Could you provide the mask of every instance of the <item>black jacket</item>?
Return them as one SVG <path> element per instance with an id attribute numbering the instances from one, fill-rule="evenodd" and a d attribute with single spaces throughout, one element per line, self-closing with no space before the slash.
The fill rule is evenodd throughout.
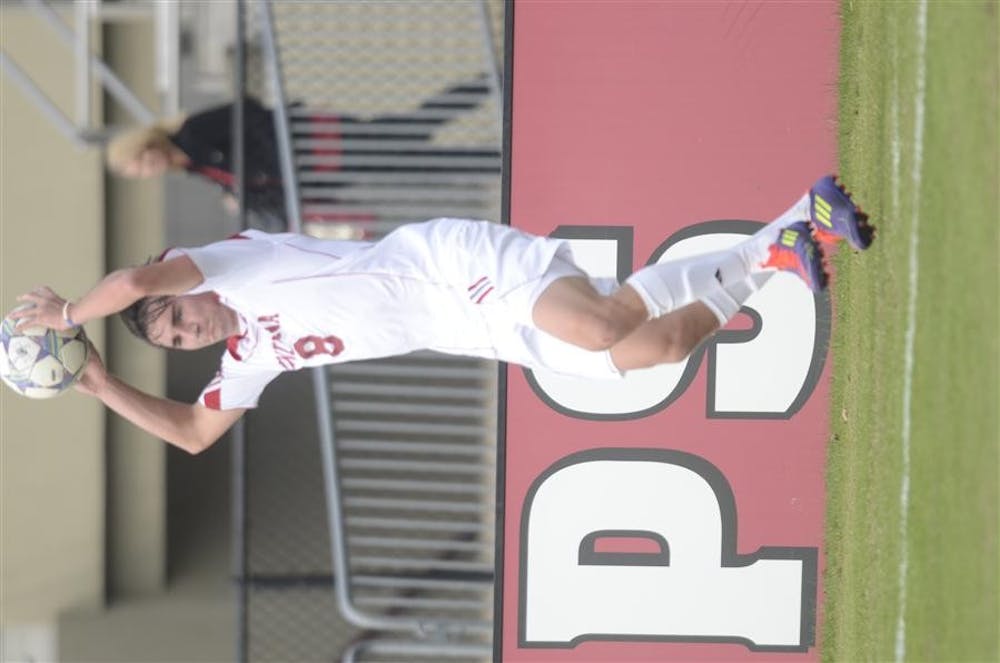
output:
<path id="1" fill-rule="evenodd" d="M 264 216 L 270 216 L 285 222 L 284 195 L 273 122 L 272 112 L 253 98 L 245 98 L 244 105 L 246 184 L 245 197 L 247 208 Z M 234 177 L 232 131 L 233 104 L 229 103 L 190 115 L 178 130 L 170 136 L 171 141 L 190 158 L 189 171 L 213 181 L 228 193 L 234 193 Z"/>

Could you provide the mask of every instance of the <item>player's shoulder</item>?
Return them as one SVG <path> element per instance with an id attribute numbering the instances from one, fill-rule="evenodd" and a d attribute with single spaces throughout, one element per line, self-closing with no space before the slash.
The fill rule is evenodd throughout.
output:
<path id="1" fill-rule="evenodd" d="M 239 377 L 267 371 L 270 367 L 266 359 L 260 351 L 260 330 L 256 324 L 249 324 L 241 334 L 232 336 L 227 339 L 225 348 L 221 354 L 219 364 L 221 374 L 225 377 Z"/>
<path id="2" fill-rule="evenodd" d="M 270 233 L 253 229 L 248 229 L 203 246 L 231 250 L 238 250 L 242 253 L 249 249 L 253 248 L 258 250 L 265 247 L 275 247 L 287 243 L 297 236 L 293 233 Z"/>
<path id="3" fill-rule="evenodd" d="M 250 240 L 277 243 L 286 242 L 289 238 L 297 236 L 293 233 L 271 233 L 255 229 L 247 229 L 226 237 L 226 241 L 231 241 Z"/>

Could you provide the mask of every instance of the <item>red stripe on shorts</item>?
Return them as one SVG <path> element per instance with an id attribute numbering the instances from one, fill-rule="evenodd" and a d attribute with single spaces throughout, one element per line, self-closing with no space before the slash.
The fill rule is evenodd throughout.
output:
<path id="1" fill-rule="evenodd" d="M 475 303 L 478 304 L 482 302 L 488 294 L 494 290 L 494 286 L 490 286 L 489 288 L 485 290 L 481 296 L 477 299 Z"/>

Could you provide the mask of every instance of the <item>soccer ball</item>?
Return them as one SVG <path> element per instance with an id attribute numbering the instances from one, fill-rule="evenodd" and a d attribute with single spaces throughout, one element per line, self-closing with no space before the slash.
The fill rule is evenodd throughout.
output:
<path id="1" fill-rule="evenodd" d="M 86 364 L 89 353 L 87 338 L 82 327 L 58 331 L 39 326 L 16 329 L 14 320 L 8 316 L 4 318 L 0 327 L 0 378 L 15 391 L 30 398 L 40 399 L 49 398 L 63 393 L 79 378 Z"/>

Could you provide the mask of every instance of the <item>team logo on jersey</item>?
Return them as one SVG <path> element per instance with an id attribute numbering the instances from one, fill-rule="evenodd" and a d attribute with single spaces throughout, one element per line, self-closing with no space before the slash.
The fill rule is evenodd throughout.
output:
<path id="1" fill-rule="evenodd" d="M 284 338 L 282 334 L 279 314 L 258 316 L 258 322 L 262 325 L 265 330 L 271 334 L 272 346 L 274 353 L 276 359 L 283 369 L 288 370 L 295 370 L 296 366 L 296 354 L 294 350 Z"/>

